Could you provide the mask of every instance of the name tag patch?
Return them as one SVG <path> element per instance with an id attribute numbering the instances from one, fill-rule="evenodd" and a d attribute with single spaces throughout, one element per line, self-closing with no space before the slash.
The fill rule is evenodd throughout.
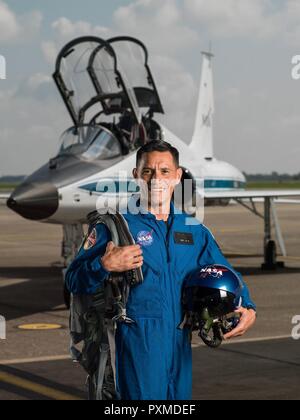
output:
<path id="1" fill-rule="evenodd" d="M 193 234 L 189 233 L 185 233 L 175 232 L 174 235 L 174 239 L 176 244 L 183 245 L 194 245 L 194 241 Z"/>

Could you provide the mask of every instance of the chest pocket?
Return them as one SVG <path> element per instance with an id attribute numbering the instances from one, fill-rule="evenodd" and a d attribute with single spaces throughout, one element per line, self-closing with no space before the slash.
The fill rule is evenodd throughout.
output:
<path id="1" fill-rule="evenodd" d="M 199 252 L 199 248 L 196 243 L 190 244 L 179 244 L 174 241 L 173 247 L 173 251 L 175 258 L 175 268 L 180 278 L 184 278 L 188 272 L 197 267 L 197 261 Z"/>
<path id="2" fill-rule="evenodd" d="M 133 319 L 144 318 L 162 318 L 162 290 L 160 278 L 160 272 L 154 271 L 151 267 L 144 263 L 143 268 L 144 280 L 143 284 L 136 286 L 131 289 L 127 305 L 127 313 L 129 317 Z"/>

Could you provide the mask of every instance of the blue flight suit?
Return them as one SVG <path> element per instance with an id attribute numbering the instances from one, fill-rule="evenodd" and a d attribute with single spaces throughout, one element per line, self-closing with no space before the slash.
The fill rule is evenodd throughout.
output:
<path id="1" fill-rule="evenodd" d="M 231 267 L 223 255 L 210 231 L 203 224 L 190 226 L 185 223 L 189 216 L 182 214 L 176 214 L 173 204 L 168 222 L 157 221 L 155 216 L 149 213 L 136 215 L 124 214 L 133 237 L 142 246 L 144 259 L 143 271 L 144 283 L 131 289 L 127 307 L 127 315 L 137 323 L 131 324 L 118 323 L 116 339 L 117 390 L 122 400 L 192 400 L 192 352 L 188 329 L 181 330 L 177 328 L 183 319 L 181 300 L 183 283 L 188 274 L 203 265 L 220 264 Z M 70 292 L 74 294 L 94 294 L 109 275 L 101 265 L 100 259 L 105 253 L 107 244 L 112 238 L 106 227 L 98 225 L 95 245 L 86 251 L 83 246 L 77 257 L 67 270 L 66 281 Z M 256 309 L 255 305 L 251 300 L 246 284 L 243 295 L 243 307 Z"/>

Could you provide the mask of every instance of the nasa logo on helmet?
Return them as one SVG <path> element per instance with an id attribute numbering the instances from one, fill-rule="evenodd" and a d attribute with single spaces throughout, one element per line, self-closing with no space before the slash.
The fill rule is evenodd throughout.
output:
<path id="1" fill-rule="evenodd" d="M 218 266 L 208 266 L 206 267 L 201 269 L 200 273 L 199 274 L 201 278 L 205 278 L 209 276 L 211 276 L 214 278 L 221 278 L 223 277 L 223 273 L 230 271 L 226 268 Z"/>

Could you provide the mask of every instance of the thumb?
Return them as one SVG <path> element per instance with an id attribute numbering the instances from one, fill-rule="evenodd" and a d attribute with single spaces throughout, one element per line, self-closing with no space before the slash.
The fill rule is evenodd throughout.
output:
<path id="1" fill-rule="evenodd" d="M 106 250 L 106 252 L 111 252 L 115 247 L 115 245 L 112 241 L 108 243 Z"/>
<path id="2" fill-rule="evenodd" d="M 247 313 L 247 309 L 242 307 L 238 308 L 235 310 L 235 313 L 243 315 L 246 311 Z"/>

